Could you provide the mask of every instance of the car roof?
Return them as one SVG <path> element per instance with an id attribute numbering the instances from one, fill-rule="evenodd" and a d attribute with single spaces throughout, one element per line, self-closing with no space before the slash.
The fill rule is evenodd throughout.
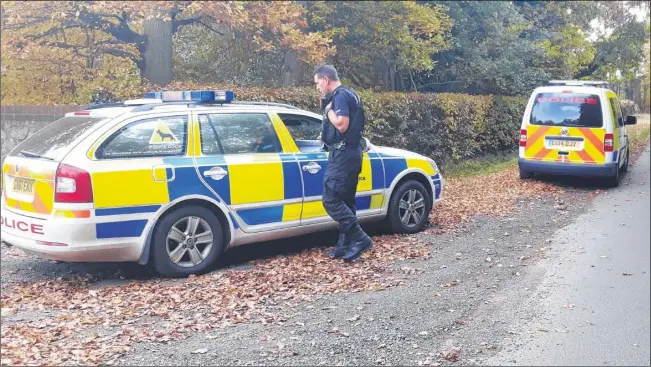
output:
<path id="1" fill-rule="evenodd" d="M 318 114 L 289 105 L 271 102 L 239 101 L 238 102 L 219 104 L 198 104 L 191 102 L 158 102 L 127 105 L 116 103 L 96 106 L 90 106 L 86 109 L 78 111 L 67 113 L 66 116 L 86 116 L 100 118 L 113 118 L 128 113 L 134 116 L 155 112 L 186 112 L 193 111 L 205 113 L 206 112 L 218 113 L 223 112 L 254 112 L 297 113 L 311 115 L 318 118 Z"/>
<path id="2" fill-rule="evenodd" d="M 562 85 L 564 86 L 547 86 L 539 87 L 534 90 L 534 93 L 562 93 L 567 91 L 571 91 L 573 93 L 580 93 L 601 95 L 609 92 L 613 92 L 609 89 L 600 87 L 588 86 Z"/>

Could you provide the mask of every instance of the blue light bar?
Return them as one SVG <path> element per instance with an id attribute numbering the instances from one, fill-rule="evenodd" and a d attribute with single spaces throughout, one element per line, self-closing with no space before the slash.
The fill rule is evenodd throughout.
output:
<path id="1" fill-rule="evenodd" d="M 152 91 L 145 94 L 144 98 L 148 99 L 153 98 L 162 100 L 164 102 L 190 101 L 199 102 L 216 102 L 229 103 L 234 100 L 234 91 L 166 91 L 158 92 Z"/>

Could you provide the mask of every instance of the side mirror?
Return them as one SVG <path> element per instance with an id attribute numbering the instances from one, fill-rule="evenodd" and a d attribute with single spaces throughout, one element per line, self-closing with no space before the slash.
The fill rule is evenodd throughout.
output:
<path id="1" fill-rule="evenodd" d="M 635 116 L 627 116 L 626 118 L 625 125 L 633 125 L 637 124 L 637 117 Z"/>

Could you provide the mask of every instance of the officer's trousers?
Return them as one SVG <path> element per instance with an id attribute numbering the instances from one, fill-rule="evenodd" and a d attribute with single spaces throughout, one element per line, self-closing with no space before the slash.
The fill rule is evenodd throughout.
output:
<path id="1" fill-rule="evenodd" d="M 357 224 L 355 199 L 359 176 L 361 172 L 362 160 L 362 151 L 358 148 L 346 148 L 331 151 L 328 160 L 328 164 L 324 176 L 323 199 L 323 204 L 326 211 L 331 218 L 339 223 L 339 231 L 348 235 Z"/>

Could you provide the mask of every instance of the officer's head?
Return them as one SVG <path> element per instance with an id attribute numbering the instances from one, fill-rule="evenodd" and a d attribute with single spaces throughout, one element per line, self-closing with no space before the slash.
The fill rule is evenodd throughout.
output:
<path id="1" fill-rule="evenodd" d="M 314 77 L 314 81 L 317 89 L 322 96 L 324 96 L 331 92 L 341 84 L 336 69 L 331 65 L 321 65 L 315 70 Z"/>

